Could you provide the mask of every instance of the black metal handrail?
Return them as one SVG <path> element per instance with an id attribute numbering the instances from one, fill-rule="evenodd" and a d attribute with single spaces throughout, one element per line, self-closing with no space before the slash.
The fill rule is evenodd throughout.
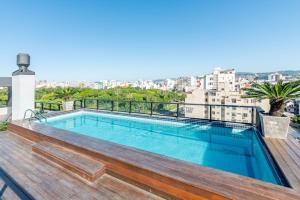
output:
<path id="1" fill-rule="evenodd" d="M 86 99 L 78 100 L 74 101 L 74 109 L 85 108 L 100 110 L 112 111 L 123 112 L 136 114 L 147 114 L 151 116 L 153 115 L 173 117 L 180 118 L 195 118 L 206 119 L 210 121 L 238 122 L 240 123 L 251 124 L 253 125 L 257 123 L 257 106 L 228 105 L 218 104 L 198 104 L 194 103 L 174 102 L 139 101 L 129 100 L 110 100 L 94 99 Z M 249 117 L 241 117 L 244 119 L 243 121 L 234 119 L 233 115 L 229 121 L 226 112 L 225 114 L 226 109 L 223 108 L 230 108 L 234 109 L 239 108 L 243 108 L 247 110 L 250 115 Z M 187 112 L 187 108 L 191 108 L 196 109 L 201 107 L 204 109 L 204 116 L 193 116 Z M 221 108 L 221 110 L 213 111 L 217 108 Z M 220 115 L 222 117 L 213 117 Z M 238 112 L 237 112 L 239 114 L 243 114 Z M 249 119 L 247 120 L 243 118 Z"/>
<path id="2" fill-rule="evenodd" d="M 74 102 L 89 100 L 97 100 L 105 102 L 112 102 L 110 101 L 119 102 L 124 102 L 141 103 L 157 103 L 168 104 L 172 104 L 191 105 L 208 106 L 210 105 L 213 106 L 235 107 L 246 108 L 256 108 L 256 106 L 249 106 L 237 105 L 219 104 L 202 104 L 194 103 L 176 102 L 167 102 L 149 101 L 145 101 L 127 100 L 114 100 L 98 99 L 93 98 L 89 99 L 75 100 Z"/>
<path id="3" fill-rule="evenodd" d="M 62 104 L 53 102 L 35 102 L 35 107 L 36 109 L 40 109 L 42 111 L 46 111 L 44 110 L 51 111 L 58 111 L 62 110 Z"/>

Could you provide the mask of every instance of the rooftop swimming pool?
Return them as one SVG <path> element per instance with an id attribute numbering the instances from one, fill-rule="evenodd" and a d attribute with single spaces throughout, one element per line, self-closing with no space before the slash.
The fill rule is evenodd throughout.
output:
<path id="1" fill-rule="evenodd" d="M 82 111 L 50 118 L 45 123 L 49 126 L 71 131 L 76 133 L 130 147 L 150 152 L 192 163 L 230 172 L 276 184 L 280 184 L 280 180 L 277 175 L 276 171 L 270 163 L 266 153 L 264 150 L 260 140 L 253 128 L 249 127 L 225 127 L 193 122 L 182 122 L 118 115 Z"/>

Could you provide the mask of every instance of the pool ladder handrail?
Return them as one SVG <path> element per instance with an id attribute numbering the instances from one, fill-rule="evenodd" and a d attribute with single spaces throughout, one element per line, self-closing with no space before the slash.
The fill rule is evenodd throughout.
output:
<path id="1" fill-rule="evenodd" d="M 31 113 L 29 118 L 28 118 L 30 122 L 32 119 L 36 119 L 40 121 L 38 122 L 42 122 L 42 119 L 46 120 L 44 121 L 47 122 L 47 119 L 41 112 L 32 110 L 33 109 L 27 109 L 24 113 L 23 121 L 24 119 L 25 121 L 27 112 L 30 112 Z"/>

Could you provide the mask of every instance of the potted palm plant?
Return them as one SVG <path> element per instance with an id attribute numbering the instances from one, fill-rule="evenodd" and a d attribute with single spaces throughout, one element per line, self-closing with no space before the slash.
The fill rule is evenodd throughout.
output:
<path id="1" fill-rule="evenodd" d="M 275 84 L 273 84 L 266 82 L 262 84 L 258 84 L 254 83 L 251 88 L 244 89 L 246 93 L 245 98 L 254 98 L 260 100 L 265 99 L 269 99 L 270 109 L 268 113 L 260 113 L 260 118 L 262 127 L 262 131 L 265 137 L 269 137 L 285 139 L 287 137 L 290 120 L 290 117 L 284 116 L 285 107 L 285 103 L 287 100 L 294 99 L 300 97 L 300 81 L 296 81 L 288 82 L 284 83 L 283 81 L 279 81 Z"/>
<path id="2" fill-rule="evenodd" d="M 66 88 L 60 88 L 57 90 L 56 91 L 56 97 L 62 99 L 63 99 L 62 106 L 64 111 L 68 111 L 73 110 L 74 102 L 71 98 L 72 98 L 72 97 L 75 93 L 76 92 L 74 88 L 68 87 Z"/>

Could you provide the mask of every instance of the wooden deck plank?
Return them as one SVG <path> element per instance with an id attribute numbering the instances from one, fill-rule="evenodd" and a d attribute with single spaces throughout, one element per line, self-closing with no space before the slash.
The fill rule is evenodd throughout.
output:
<path id="1" fill-rule="evenodd" d="M 294 138 L 290 137 L 289 137 L 285 140 L 279 139 L 265 138 L 265 141 L 268 147 L 280 168 L 283 172 L 285 174 L 286 178 L 293 189 L 300 191 L 300 147 L 298 143 Z"/>
<path id="2" fill-rule="evenodd" d="M 106 164 L 108 170 L 120 175 L 124 175 L 128 178 L 151 187 L 172 193 L 176 196 L 192 199 L 208 198 L 239 199 L 287 199 L 299 199 L 300 193 L 294 190 L 287 188 L 263 182 L 242 176 L 192 164 L 188 164 L 174 159 L 170 159 L 165 157 L 118 145 L 66 131 L 50 127 L 40 124 L 28 124 L 15 122 L 9 125 L 9 129 L 21 135 L 34 141 L 38 141 L 42 140 L 59 144 L 92 157 Z"/>
<path id="3" fill-rule="evenodd" d="M 160 200 L 162 198 L 145 191 L 139 188 L 106 174 L 101 177 L 93 184 L 87 184 L 72 176 L 66 173 L 62 170 L 54 166 L 50 165 L 42 159 L 32 153 L 31 150 L 33 143 L 8 132 L 0 132 L 0 166 L 9 174 L 33 196 L 37 199 L 63 199 L 90 199 L 117 200 L 126 199 L 130 200 L 135 199 Z M 12 194 L 8 193 L 5 195 L 13 196 Z"/>

